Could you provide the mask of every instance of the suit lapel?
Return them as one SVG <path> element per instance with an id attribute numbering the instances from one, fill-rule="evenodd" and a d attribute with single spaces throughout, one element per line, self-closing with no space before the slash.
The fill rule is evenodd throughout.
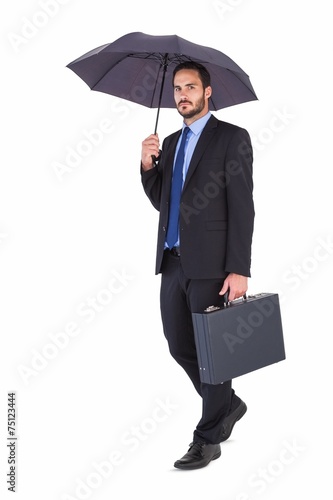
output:
<path id="1" fill-rule="evenodd" d="M 199 162 L 202 156 L 209 145 L 213 137 L 214 137 L 218 121 L 213 115 L 212 115 L 208 121 L 201 134 L 192 156 L 186 177 L 184 185 L 183 190 L 185 189 Z"/>

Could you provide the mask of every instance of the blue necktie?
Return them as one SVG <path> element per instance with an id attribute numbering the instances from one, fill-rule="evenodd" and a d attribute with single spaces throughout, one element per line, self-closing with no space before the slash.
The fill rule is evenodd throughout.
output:
<path id="1" fill-rule="evenodd" d="M 181 142 L 177 155 L 173 174 L 171 191 L 170 200 L 170 206 L 168 226 L 166 238 L 166 243 L 170 249 L 174 246 L 178 239 L 179 210 L 183 179 L 183 168 L 185 153 L 185 147 L 187 135 L 189 131 L 189 127 L 185 127 L 183 131 Z"/>

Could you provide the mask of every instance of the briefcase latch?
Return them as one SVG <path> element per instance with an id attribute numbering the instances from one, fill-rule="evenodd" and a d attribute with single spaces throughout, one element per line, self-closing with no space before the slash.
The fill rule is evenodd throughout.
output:
<path id="1" fill-rule="evenodd" d="M 216 306 L 212 305 L 208 307 L 203 311 L 207 313 L 215 311 L 221 309 L 219 306 Z"/>

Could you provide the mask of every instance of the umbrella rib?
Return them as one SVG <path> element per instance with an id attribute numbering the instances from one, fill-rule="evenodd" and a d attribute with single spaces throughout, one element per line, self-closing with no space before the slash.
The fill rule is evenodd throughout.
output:
<path id="1" fill-rule="evenodd" d="M 155 59 L 160 61 L 162 63 L 160 64 L 164 64 L 165 58 L 164 60 L 165 55 L 164 57 L 161 53 L 151 52 L 149 53 L 136 53 L 128 54 L 127 57 L 142 59 Z"/>
<path id="2" fill-rule="evenodd" d="M 90 89 L 108 93 L 152 108 L 158 106 L 157 123 L 161 107 L 171 107 L 174 102 L 171 89 L 164 87 L 171 82 L 173 70 L 181 63 L 190 61 L 197 62 L 207 67 L 213 77 L 214 93 L 210 98 L 209 109 L 217 110 L 226 107 L 258 98 L 257 97 L 247 74 L 224 54 L 211 48 L 193 44 L 176 36 L 153 37 L 142 33 L 127 34 L 126 42 L 122 43 L 120 38 L 113 44 L 104 45 L 93 50 L 73 62 L 68 66 L 89 85 Z"/>
<path id="3" fill-rule="evenodd" d="M 160 108 L 161 104 L 163 90 L 166 73 L 166 69 L 169 65 L 175 61 L 178 63 L 184 62 L 185 58 L 190 61 L 190 58 L 181 54 L 175 53 L 174 57 L 170 57 L 170 54 L 166 53 L 162 56 L 162 53 L 152 53 L 149 55 L 157 55 L 156 59 L 159 59 L 161 62 L 158 72 L 159 73 L 163 67 L 163 73 L 161 85 L 161 90 L 159 98 L 158 109 Z M 152 96 L 150 103 L 150 107 L 153 107 L 154 100 L 158 82 L 158 76 L 157 76 Z M 146 57 L 146 59 L 150 57 Z"/>
<path id="4" fill-rule="evenodd" d="M 124 56 L 124 57 L 117 61 L 116 62 L 113 66 L 109 67 L 108 68 L 104 73 L 94 84 L 91 88 L 92 91 L 101 81 L 108 73 L 108 72 L 120 63 L 125 59 L 126 59 L 127 55 Z"/>
<path id="5" fill-rule="evenodd" d="M 156 59 L 161 61 L 161 64 L 164 63 L 164 59 L 162 55 L 158 53 L 151 52 L 151 53 L 130 54 L 126 54 L 120 59 L 112 66 L 108 68 L 100 78 L 95 82 L 91 88 L 93 90 L 101 81 L 108 73 L 108 72 L 114 68 L 127 58 L 129 57 L 141 59 Z M 153 57 L 150 56 L 155 56 Z"/>
<path id="6" fill-rule="evenodd" d="M 161 65 L 160 69 L 165 66 L 167 66 L 171 63 L 175 62 L 179 63 L 184 62 L 185 59 L 191 62 L 191 58 L 183 54 L 175 53 L 173 57 L 170 57 L 170 54 L 163 54 L 154 52 L 150 52 L 150 53 L 126 54 L 120 59 L 112 66 L 107 69 L 92 86 L 91 89 L 92 90 L 99 84 L 108 73 L 108 72 L 114 68 L 127 58 L 149 59 L 153 59 L 161 61 Z M 154 88 L 153 98 L 154 98 L 156 87 Z"/>
<path id="7" fill-rule="evenodd" d="M 227 70 L 230 71 L 243 85 L 244 83 L 238 75 L 237 72 L 231 70 Z M 247 86 L 247 89 L 253 94 L 256 99 L 257 97 L 253 90 Z"/>
<path id="8" fill-rule="evenodd" d="M 193 60 L 189 57 L 180 53 L 175 53 L 171 57 L 169 53 L 167 53 L 163 54 L 158 52 L 152 52 L 148 53 L 133 53 L 128 55 L 127 57 L 147 59 L 155 59 L 160 61 L 163 66 L 165 65 L 169 65 L 171 63 L 175 61 L 179 63 L 186 61 L 189 61 Z"/>
<path id="9" fill-rule="evenodd" d="M 227 70 L 230 71 L 244 86 L 244 82 L 241 79 L 237 72 L 231 70 Z M 255 98 L 257 98 L 257 97 L 253 90 L 247 86 L 247 89 L 252 93 Z"/>
<path id="10" fill-rule="evenodd" d="M 236 105 L 237 103 L 228 89 L 228 87 L 222 82 L 224 81 L 219 80 L 219 83 L 224 90 L 228 95 L 231 101 L 233 101 Z M 230 71 L 233 75 L 235 77 L 242 83 L 243 83 L 241 79 L 239 77 L 236 72 L 229 70 L 226 71 Z M 209 68 L 210 73 L 216 75 L 216 73 L 212 67 Z M 214 101 L 211 96 L 211 98 L 210 98 L 215 110 L 219 109 L 215 106 Z M 250 90 L 252 94 L 256 97 L 253 93 L 251 89 L 247 89 Z"/>

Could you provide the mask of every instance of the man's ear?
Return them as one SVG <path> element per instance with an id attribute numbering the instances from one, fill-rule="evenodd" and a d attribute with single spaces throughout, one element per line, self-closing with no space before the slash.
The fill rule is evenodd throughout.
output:
<path id="1" fill-rule="evenodd" d="M 212 93 L 212 88 L 209 86 L 205 88 L 205 97 L 207 98 L 211 97 Z"/>

